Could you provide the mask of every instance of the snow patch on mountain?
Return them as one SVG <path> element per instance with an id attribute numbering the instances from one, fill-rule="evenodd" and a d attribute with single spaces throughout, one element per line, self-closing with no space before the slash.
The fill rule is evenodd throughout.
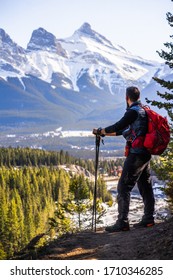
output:
<path id="1" fill-rule="evenodd" d="M 65 138 L 68 137 L 66 138 L 73 137 L 93 137 L 93 135 L 91 131 L 77 131 L 69 130 L 67 131 L 61 131 L 61 138 Z"/>
<path id="2" fill-rule="evenodd" d="M 103 85 L 108 87 L 110 92 L 113 94 L 117 93 L 117 88 L 122 85 L 126 87 L 128 83 L 124 83 L 124 81 L 134 82 L 135 81 L 139 81 L 142 88 L 149 82 L 158 69 L 159 63 L 146 60 L 139 57 L 134 56 L 121 47 L 119 46 L 113 46 L 111 42 L 103 40 L 98 39 L 99 34 L 92 30 L 88 25 L 85 31 L 85 23 L 79 30 L 75 31 L 73 35 L 67 38 L 60 41 L 63 48 L 67 50 L 69 56 L 68 65 L 71 71 L 71 75 L 73 78 L 73 85 L 77 84 L 77 80 L 80 78 L 82 73 L 86 72 L 91 78 L 94 84 L 99 88 L 104 89 Z"/>
<path id="3" fill-rule="evenodd" d="M 26 73 L 29 74 L 36 76 L 49 83 L 51 83 L 52 79 L 52 73 L 62 73 L 66 76 L 69 77 L 69 69 L 65 62 L 65 59 L 56 55 L 53 53 L 45 51 L 39 51 L 35 52 L 30 52 L 28 55 L 29 64 L 28 64 L 26 69 Z"/>

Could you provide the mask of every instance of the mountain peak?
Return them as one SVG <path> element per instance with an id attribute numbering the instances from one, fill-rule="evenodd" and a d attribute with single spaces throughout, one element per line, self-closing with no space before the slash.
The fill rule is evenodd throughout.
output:
<path id="1" fill-rule="evenodd" d="M 90 24 L 86 22 L 77 30 L 76 30 L 74 34 L 79 34 L 80 38 L 82 36 L 88 37 L 93 39 L 97 42 L 102 44 L 107 45 L 112 47 L 113 46 L 112 43 L 103 36 L 92 29 Z"/>
<path id="2" fill-rule="evenodd" d="M 33 31 L 31 38 L 27 46 L 27 50 L 30 51 L 37 51 L 41 50 L 53 52 L 59 54 L 60 56 L 67 57 L 67 55 L 66 51 L 62 48 L 61 44 L 57 41 L 56 37 L 51 33 L 40 27 L 40 28 L 37 29 Z"/>
<path id="3" fill-rule="evenodd" d="M 89 34 L 93 33 L 93 29 L 92 31 L 91 26 L 89 23 L 85 22 L 79 29 L 80 32 L 84 33 Z"/>
<path id="4" fill-rule="evenodd" d="M 5 31 L 4 29 L 0 28 L 0 41 L 2 41 L 3 42 L 12 45 L 10 44 L 14 44 L 14 43 L 10 37 Z"/>
<path id="5" fill-rule="evenodd" d="M 0 58 L 5 58 L 5 56 L 8 61 L 12 61 L 13 59 L 13 55 L 20 54 L 18 55 L 22 54 L 25 55 L 25 50 L 11 39 L 9 35 L 6 33 L 4 29 L 0 28 L 0 44 L 1 50 L 0 48 L 1 56 Z"/>
<path id="6" fill-rule="evenodd" d="M 43 28 L 39 28 L 33 31 L 31 38 L 27 46 L 27 50 L 43 50 L 52 48 L 56 48 L 56 37 L 51 33 L 47 31 Z"/>

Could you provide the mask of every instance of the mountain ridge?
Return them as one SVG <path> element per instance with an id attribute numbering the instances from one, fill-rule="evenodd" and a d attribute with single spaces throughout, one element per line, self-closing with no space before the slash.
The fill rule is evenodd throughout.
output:
<path id="1" fill-rule="evenodd" d="M 58 39 L 50 32 L 41 27 L 33 31 L 26 49 L 24 49 L 14 42 L 4 30 L 0 28 L 0 99 L 1 103 L 0 120 L 0 125 L 4 131 L 10 128 L 21 132 L 23 126 L 23 132 L 27 126 L 31 132 L 34 126 L 37 131 L 44 130 L 46 125 L 55 128 L 62 127 L 65 129 L 90 129 L 94 126 L 100 125 L 100 122 L 107 126 L 109 122 L 115 122 L 125 108 L 124 101 L 124 93 L 127 86 L 135 85 L 139 87 L 141 91 L 142 100 L 151 93 L 146 93 L 146 88 L 150 88 L 152 92 L 152 96 L 156 97 L 156 91 L 158 86 L 153 85 L 152 76 L 165 77 L 171 74 L 167 66 L 158 62 L 152 61 L 133 55 L 120 46 L 115 46 L 105 37 L 92 29 L 91 25 L 85 22 L 82 26 L 73 33 L 70 37 L 63 39 Z M 110 114 L 107 112 L 115 112 Z"/>

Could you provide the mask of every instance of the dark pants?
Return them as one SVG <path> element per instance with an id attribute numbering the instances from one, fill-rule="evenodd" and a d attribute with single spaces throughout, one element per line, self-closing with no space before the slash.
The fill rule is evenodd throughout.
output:
<path id="1" fill-rule="evenodd" d="M 153 219 L 154 207 L 155 202 L 154 197 L 150 176 L 149 163 L 150 163 L 151 155 L 147 153 L 145 154 L 134 154 L 130 153 L 126 159 L 124 163 L 122 174 L 118 183 L 118 188 L 117 186 L 118 194 L 117 198 L 118 200 L 118 220 L 128 220 L 129 207 L 130 203 L 130 193 L 137 182 L 139 191 L 143 199 L 144 205 L 144 213 L 143 220 L 148 220 Z"/>

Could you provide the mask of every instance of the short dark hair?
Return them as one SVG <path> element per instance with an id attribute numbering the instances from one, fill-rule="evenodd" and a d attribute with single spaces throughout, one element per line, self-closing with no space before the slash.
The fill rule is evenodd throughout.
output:
<path id="1" fill-rule="evenodd" d="M 140 97 L 140 92 L 138 88 L 133 86 L 129 87 L 126 89 L 126 96 L 129 97 L 132 102 L 133 102 L 137 101 Z"/>

